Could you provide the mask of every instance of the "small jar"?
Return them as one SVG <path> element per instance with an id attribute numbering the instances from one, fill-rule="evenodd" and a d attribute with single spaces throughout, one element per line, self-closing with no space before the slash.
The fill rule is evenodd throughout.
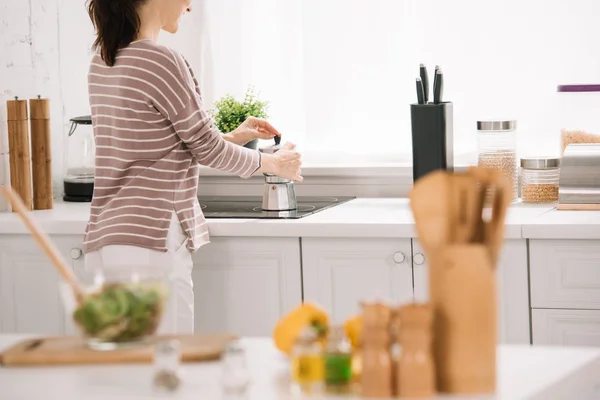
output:
<path id="1" fill-rule="evenodd" d="M 516 148 L 516 121 L 510 120 L 504 121 L 477 121 L 478 141 L 478 166 L 493 169 L 499 171 L 506 176 L 512 186 L 512 194 L 511 199 L 514 201 L 518 199 L 518 174 Z"/>
<path id="2" fill-rule="evenodd" d="M 521 158 L 521 193 L 522 201 L 526 203 L 553 203 L 558 201 L 559 191 L 560 163 L 560 158 L 554 157 L 549 158 Z"/>

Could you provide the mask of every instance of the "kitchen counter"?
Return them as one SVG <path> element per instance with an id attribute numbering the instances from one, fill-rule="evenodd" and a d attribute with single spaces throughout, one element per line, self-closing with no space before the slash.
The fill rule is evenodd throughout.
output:
<path id="1" fill-rule="evenodd" d="M 552 348 L 521 346 L 500 346 L 498 352 L 498 392 L 495 399 L 526 400 L 576 399 L 581 400 L 597 399 L 600 380 L 597 372 L 600 368 L 600 350 L 592 348 Z M 160 397 L 152 392 L 151 385 L 153 368 L 149 365 L 110 365 L 102 366 L 0 368 L 0 400 L 59 398 L 63 400 L 89 400 L 93 399 L 130 400 L 150 399 Z M 248 364 L 252 381 L 246 400 L 280 400 L 291 399 L 287 392 L 289 368 L 287 360 L 274 348 L 269 338 L 253 338 L 241 340 L 247 352 Z M 219 362 L 183 364 L 183 383 L 177 395 L 168 397 L 180 399 L 222 399 L 219 385 L 221 374 Z M 0 350 L 27 336 L 0 335 Z M 488 395 L 468 399 L 490 399 Z M 464 397 L 442 397 L 459 400 Z"/>
<path id="2" fill-rule="evenodd" d="M 212 236 L 279 237 L 369 237 L 407 238 L 417 237 L 408 199 L 368 198 L 360 198 L 297 220 L 272 220 L 208 219 L 209 231 Z M 56 202 L 54 210 L 34 211 L 35 218 L 47 233 L 58 235 L 74 235 L 83 233 L 89 216 L 89 203 L 70 203 Z M 552 206 L 515 203 L 509 210 L 506 222 L 505 237 L 509 239 L 517 239 L 531 236 L 523 236 L 523 227 L 537 226 L 539 219 L 543 220 L 547 214 L 557 213 Z M 0 213 L 0 234 L 27 233 L 26 229 L 16 214 L 10 213 Z M 551 229 L 529 229 L 526 231 L 561 238 L 571 215 L 579 212 L 561 211 L 563 225 L 550 225 Z M 594 223 L 588 221 L 589 229 L 596 231 L 596 235 L 600 238 L 600 213 L 589 212 L 595 216 Z M 585 220 L 575 215 L 572 220 Z"/>

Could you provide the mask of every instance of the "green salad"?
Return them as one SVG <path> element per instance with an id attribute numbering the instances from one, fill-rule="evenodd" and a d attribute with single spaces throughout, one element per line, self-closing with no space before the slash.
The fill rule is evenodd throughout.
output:
<path id="1" fill-rule="evenodd" d="M 77 324 L 87 336 L 107 341 L 118 342 L 134 341 L 153 334 L 157 329 L 162 317 L 167 290 L 163 283 L 135 283 L 121 284 L 117 283 L 104 285 L 101 289 L 86 296 L 73 313 L 73 318 Z"/>

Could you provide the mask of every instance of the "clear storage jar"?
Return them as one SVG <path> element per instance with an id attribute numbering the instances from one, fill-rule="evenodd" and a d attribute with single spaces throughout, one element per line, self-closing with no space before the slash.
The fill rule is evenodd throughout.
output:
<path id="1" fill-rule="evenodd" d="M 516 144 L 516 129 L 517 123 L 513 120 L 498 121 L 477 121 L 478 141 L 478 166 L 493 169 L 498 171 L 505 175 L 510 182 L 512 187 L 512 201 L 518 200 L 518 176 Z"/>
<path id="2" fill-rule="evenodd" d="M 559 97 L 558 103 L 559 107 L 558 117 L 561 136 L 561 150 L 560 154 L 563 155 L 566 148 L 569 144 L 582 143 L 600 143 L 600 118 L 598 118 L 598 110 L 600 107 L 600 84 L 592 84 L 588 85 L 559 85 L 557 90 Z"/>
<path id="3" fill-rule="evenodd" d="M 521 197 L 523 202 L 528 203 L 553 203 L 558 201 L 559 193 L 560 158 L 554 157 L 552 158 L 521 158 Z"/>

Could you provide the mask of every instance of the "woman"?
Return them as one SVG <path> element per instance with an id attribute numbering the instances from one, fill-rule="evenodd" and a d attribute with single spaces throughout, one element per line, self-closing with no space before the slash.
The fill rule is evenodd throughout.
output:
<path id="1" fill-rule="evenodd" d="M 98 52 L 92 59 L 88 77 L 88 88 L 96 146 L 95 190 L 91 206 L 91 216 L 85 233 L 84 246 L 86 269 L 114 275 L 135 266 L 151 269 L 167 266 L 171 269 L 173 292 L 160 331 L 164 333 L 192 333 L 194 329 L 193 312 L 192 264 L 191 253 L 209 242 L 207 225 L 197 200 L 199 164 L 247 177 L 257 173 L 269 173 L 301 182 L 300 156 L 289 143 L 274 155 L 262 154 L 241 146 L 255 138 L 270 139 L 279 134 L 267 121 L 250 117 L 235 131 L 224 135 L 214 126 L 202 106 L 198 84 L 187 61 L 175 51 L 156 43 L 160 30 L 176 33 L 181 16 L 191 11 L 191 0 L 88 0 L 88 11 L 96 30 L 95 48 Z"/>

